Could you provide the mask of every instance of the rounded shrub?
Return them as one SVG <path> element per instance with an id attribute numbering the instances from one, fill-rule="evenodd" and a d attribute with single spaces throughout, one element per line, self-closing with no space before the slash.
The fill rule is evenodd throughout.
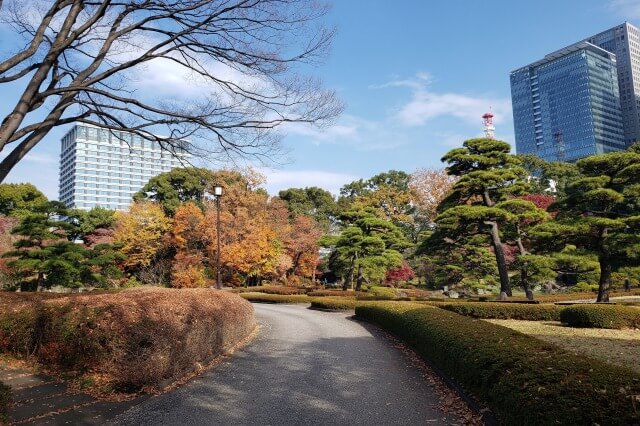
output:
<path id="1" fill-rule="evenodd" d="M 562 310 L 560 314 L 560 320 L 572 327 L 603 328 L 613 329 L 630 328 L 640 328 L 640 308 L 628 306 L 604 305 L 586 304 L 567 307 Z"/>

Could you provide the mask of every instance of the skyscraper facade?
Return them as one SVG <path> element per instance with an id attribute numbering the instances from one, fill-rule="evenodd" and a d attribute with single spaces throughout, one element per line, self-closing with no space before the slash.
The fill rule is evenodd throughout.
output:
<path id="1" fill-rule="evenodd" d="M 640 30 L 629 23 L 625 23 L 588 38 L 586 41 L 615 54 L 617 63 L 617 75 L 620 94 L 620 99 L 625 135 L 625 142 L 628 146 L 640 140 Z"/>
<path id="2" fill-rule="evenodd" d="M 133 194 L 141 189 L 151 177 L 187 165 L 189 157 L 184 145 L 172 148 L 173 153 L 162 150 L 158 142 L 146 140 L 137 135 L 123 131 L 111 130 L 77 122 L 61 140 L 59 199 L 68 207 L 88 210 L 97 206 L 117 210 L 126 210 L 131 203 Z"/>
<path id="3" fill-rule="evenodd" d="M 532 153 L 548 161 L 574 161 L 586 156 L 625 149 L 625 139 L 618 84 L 616 55 L 589 42 L 581 42 L 545 56 L 543 59 L 511 72 L 511 83 L 516 149 L 521 154 Z"/>

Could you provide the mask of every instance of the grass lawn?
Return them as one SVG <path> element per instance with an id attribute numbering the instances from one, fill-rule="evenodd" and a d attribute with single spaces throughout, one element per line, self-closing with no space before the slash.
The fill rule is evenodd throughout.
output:
<path id="1" fill-rule="evenodd" d="M 564 326 L 559 322 L 508 320 L 485 320 L 493 323 L 507 327 L 531 336 L 557 345 L 578 355 L 584 355 L 599 359 L 605 362 L 629 368 L 640 373 L 640 330 L 623 330 L 580 328 L 573 328 Z"/>

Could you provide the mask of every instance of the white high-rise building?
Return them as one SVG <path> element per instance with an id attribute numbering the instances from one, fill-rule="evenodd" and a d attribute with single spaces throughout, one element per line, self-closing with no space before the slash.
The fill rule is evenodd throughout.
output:
<path id="1" fill-rule="evenodd" d="M 62 139 L 61 144 L 59 194 L 59 199 L 68 207 L 88 210 L 97 206 L 115 210 L 127 210 L 132 201 L 133 194 L 141 189 L 152 177 L 175 168 L 187 166 L 190 155 L 183 146 L 170 149 L 176 153 L 162 150 L 158 142 L 146 140 L 137 135 L 127 132 L 107 129 L 83 123 L 76 123 L 73 127 Z"/>

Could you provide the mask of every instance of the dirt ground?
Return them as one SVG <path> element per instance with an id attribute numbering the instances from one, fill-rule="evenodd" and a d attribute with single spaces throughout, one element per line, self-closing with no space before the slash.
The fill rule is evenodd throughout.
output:
<path id="1" fill-rule="evenodd" d="M 508 320 L 486 320 L 493 323 L 504 326 L 562 347 L 574 353 L 588 356 L 599 359 L 605 362 L 633 369 L 640 373 L 640 330 L 622 330 L 575 328 L 565 326 L 559 322 Z"/>

